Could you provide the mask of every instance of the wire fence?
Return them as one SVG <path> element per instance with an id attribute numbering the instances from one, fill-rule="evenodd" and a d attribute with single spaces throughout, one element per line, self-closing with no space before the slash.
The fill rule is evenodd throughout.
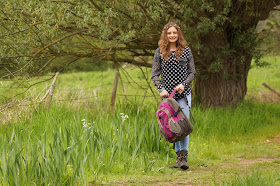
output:
<path id="1" fill-rule="evenodd" d="M 1 116 L 0 124 L 6 123 L 14 119 L 22 118 L 22 116 L 28 117 L 32 111 L 36 110 L 41 106 L 47 109 L 52 105 L 64 105 L 76 108 L 84 108 L 92 110 L 106 109 L 107 110 L 114 110 L 115 106 L 119 104 L 127 104 L 125 103 L 133 104 L 141 108 L 147 103 L 159 104 L 160 98 L 156 88 L 151 81 L 146 80 L 144 81 L 124 81 L 118 76 L 113 83 L 101 83 L 95 86 L 81 87 L 78 85 L 69 86 L 67 87 L 59 85 L 55 85 L 55 81 L 50 84 L 35 90 L 33 88 L 32 90 L 22 84 L 18 87 L 14 84 L 5 82 L 1 84 L 0 95 L 0 118 Z M 248 88 L 247 92 L 258 92 L 259 94 L 253 96 L 257 99 L 267 100 L 269 102 L 280 103 L 280 93 L 277 98 L 259 91 L 259 87 L 253 87 Z M 277 94 L 273 94 L 277 96 L 278 92 L 276 88 Z M 116 79 L 120 81 L 116 81 Z"/>
<path id="2" fill-rule="evenodd" d="M 112 98 L 115 93 L 117 101 L 122 102 L 128 102 L 132 103 L 136 102 L 139 103 L 144 104 L 145 100 L 152 99 L 157 101 L 158 97 L 156 96 L 154 92 L 157 88 L 153 89 L 153 85 L 148 84 L 152 82 L 142 81 L 122 81 L 116 85 L 113 83 L 106 83 L 94 86 L 77 88 L 75 87 L 71 88 L 67 88 L 55 86 L 53 95 L 51 100 L 52 104 L 85 104 L 85 103 L 93 105 L 103 103 L 109 105 L 116 104 L 112 102 Z M 2 102 L 0 106 L 0 113 L 10 108 L 21 107 L 26 107 L 31 106 L 36 108 L 39 105 L 46 102 L 46 99 L 42 100 L 43 95 L 47 93 L 49 89 L 50 85 L 44 90 L 30 95 L 30 92 L 26 92 L 18 97 L 13 97 L 12 95 L 10 99 L 8 96 L 2 95 L 8 99 L 2 99 Z M 3 87 L 2 85 L 1 89 L 8 89 L 12 91 L 11 87 Z M 116 92 L 113 92 L 114 86 L 116 86 Z"/>

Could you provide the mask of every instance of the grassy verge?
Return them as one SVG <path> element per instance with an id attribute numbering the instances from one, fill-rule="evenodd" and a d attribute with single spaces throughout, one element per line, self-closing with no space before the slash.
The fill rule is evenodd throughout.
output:
<path id="1" fill-rule="evenodd" d="M 1 155 L 1 164 L 2 184 L 8 183 L 12 185 L 33 184 L 39 185 L 47 183 L 55 185 L 60 184 L 69 185 L 90 183 L 95 185 L 104 183 L 113 184 L 111 175 L 122 177 L 150 175 L 168 175 L 175 172 L 168 167 L 175 161 L 175 155 L 172 146 L 160 137 L 156 121 L 151 111 L 156 109 L 155 105 L 145 107 L 140 113 L 135 107 L 119 106 L 115 114 L 93 113 L 87 110 L 74 110 L 64 107 L 53 105 L 52 109 L 47 112 L 42 108 L 33 113 L 27 122 L 24 121 L 20 123 L 1 126 Z M 280 154 L 276 146 L 272 145 L 270 150 L 261 145 L 267 139 L 280 133 L 280 109 L 279 105 L 270 105 L 251 102 L 246 102 L 234 110 L 214 109 L 205 110 L 198 108 L 194 108 L 194 114 L 197 120 L 194 131 L 191 135 L 189 162 L 193 170 L 210 167 L 228 162 L 236 162 L 240 158 L 271 157 L 271 153 L 279 159 Z M 119 179 L 114 182 L 118 183 Z"/>
<path id="2" fill-rule="evenodd" d="M 110 96 L 102 96 L 110 93 L 112 87 L 105 85 L 113 82 L 113 69 L 102 73 L 96 72 L 92 73 L 88 72 L 69 74 L 63 74 L 59 77 L 56 87 L 53 104 L 50 110 L 45 110 L 44 106 L 28 106 L 29 110 L 24 112 L 21 105 L 14 105 L 14 112 L 0 114 L 3 121 L 7 114 L 11 119 L 6 120 L 6 125 L 0 125 L 0 185 L 87 185 L 91 184 L 126 185 L 162 185 L 166 184 L 233 185 L 244 183 L 248 185 L 271 185 L 279 183 L 280 174 L 279 170 L 280 160 L 279 137 L 280 129 L 280 104 L 266 104 L 246 100 L 234 109 L 217 109 L 211 108 L 206 110 L 199 107 L 193 107 L 192 111 L 195 118 L 194 130 L 190 137 L 190 146 L 189 163 L 191 167 L 190 171 L 185 171 L 170 169 L 169 166 L 175 162 L 176 155 L 171 144 L 167 143 L 159 134 L 157 123 L 154 114 L 157 108 L 156 100 L 152 97 L 118 97 L 115 113 L 110 113 L 108 107 L 110 100 Z M 151 73 L 148 69 L 132 69 L 129 73 L 121 71 L 122 83 L 118 88 L 118 94 L 144 94 L 148 84 L 143 80 Z M 271 60 L 271 66 L 261 69 L 253 68 L 250 72 L 248 79 L 248 93 L 256 93 L 255 85 L 259 85 L 265 80 L 269 84 L 277 88 L 279 79 L 276 60 Z M 39 86 L 31 94 L 37 95 L 49 82 Z M 138 83 L 130 87 L 129 76 L 133 76 Z M 148 90 L 147 95 L 152 96 L 152 92 Z M 33 98 L 29 98 L 28 103 L 32 103 Z M 96 100 L 96 94 L 101 100 Z"/>

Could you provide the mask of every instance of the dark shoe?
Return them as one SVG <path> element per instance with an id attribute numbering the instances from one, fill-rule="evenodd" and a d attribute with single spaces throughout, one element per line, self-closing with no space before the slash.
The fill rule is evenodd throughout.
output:
<path id="1" fill-rule="evenodd" d="M 173 168 L 180 168 L 181 166 L 181 151 L 177 151 L 179 152 L 176 152 L 177 156 L 177 160 L 175 164 L 170 167 Z"/>
<path id="2" fill-rule="evenodd" d="M 187 162 L 188 151 L 183 150 L 181 151 L 180 152 L 180 156 L 181 154 L 180 159 L 180 167 L 182 170 L 186 170 L 189 169 L 189 166 Z"/>

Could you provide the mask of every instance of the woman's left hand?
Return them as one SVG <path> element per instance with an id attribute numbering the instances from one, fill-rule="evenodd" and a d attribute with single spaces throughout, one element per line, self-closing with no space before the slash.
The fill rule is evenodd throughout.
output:
<path id="1" fill-rule="evenodd" d="M 179 85 L 174 89 L 181 94 L 184 90 L 184 86 L 185 85 L 181 84 Z"/>

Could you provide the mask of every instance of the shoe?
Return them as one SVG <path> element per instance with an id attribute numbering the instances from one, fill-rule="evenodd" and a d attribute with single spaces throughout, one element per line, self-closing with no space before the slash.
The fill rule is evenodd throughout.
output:
<path id="1" fill-rule="evenodd" d="M 188 151 L 183 150 L 181 151 L 180 152 L 180 156 L 181 154 L 180 159 L 180 167 L 182 170 L 186 170 L 189 169 L 189 166 L 187 162 Z"/>
<path id="2" fill-rule="evenodd" d="M 180 168 L 181 166 L 181 151 L 177 151 L 179 152 L 176 152 L 177 156 L 177 160 L 175 164 L 170 167 L 173 168 Z"/>

